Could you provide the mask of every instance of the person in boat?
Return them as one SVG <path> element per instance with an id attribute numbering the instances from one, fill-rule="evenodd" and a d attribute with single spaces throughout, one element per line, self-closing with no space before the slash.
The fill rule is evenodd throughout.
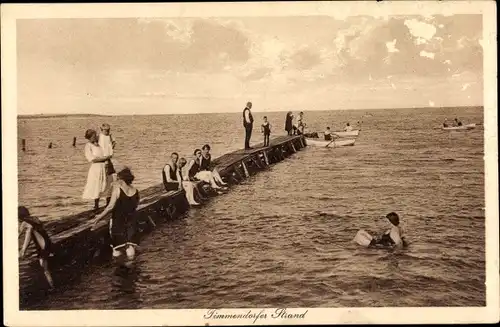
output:
<path id="1" fill-rule="evenodd" d="M 50 287 L 54 289 L 54 282 L 49 268 L 48 259 L 52 254 L 51 247 L 52 249 L 52 243 L 48 234 L 44 228 L 42 222 L 37 217 L 31 216 L 29 210 L 23 206 L 18 206 L 18 220 L 20 224 L 19 229 L 19 235 L 20 237 L 25 230 L 25 239 L 19 254 L 19 259 L 24 258 L 27 249 L 31 241 L 33 241 L 39 261 L 40 265 L 42 268 L 46 279 Z"/>
<path id="2" fill-rule="evenodd" d="M 162 178 L 165 189 L 167 192 L 172 191 L 176 191 L 182 188 L 181 181 L 177 177 L 177 167 L 179 155 L 174 151 L 171 155 L 171 161 L 165 165 L 162 171 Z"/>
<path id="3" fill-rule="evenodd" d="M 111 160 L 116 143 L 113 139 L 110 133 L 110 125 L 104 122 L 101 127 L 101 133 L 99 133 L 99 137 L 98 142 L 99 145 L 102 149 L 104 156 L 109 156 L 110 158 L 105 163 L 105 169 L 106 173 L 107 183 L 109 186 L 115 180 L 116 176 L 116 172 L 114 168 L 113 164 Z M 108 187 L 106 196 L 106 205 L 109 204 L 110 197 L 111 187 Z"/>
<path id="4" fill-rule="evenodd" d="M 111 179 L 106 176 L 106 163 L 111 157 L 111 155 L 104 155 L 104 151 L 100 145 L 99 147 L 97 133 L 94 129 L 88 129 L 85 133 L 85 138 L 89 141 L 85 146 L 84 151 L 86 159 L 90 162 L 86 185 L 85 185 L 82 197 L 83 199 L 94 200 L 94 209 L 98 209 L 100 197 L 104 196 L 108 197 L 110 192 L 111 183 Z"/>
<path id="5" fill-rule="evenodd" d="M 118 171 L 117 176 L 117 181 L 113 183 L 110 203 L 100 214 L 96 215 L 92 228 L 93 231 L 101 219 L 111 212 L 112 216 L 109 222 L 109 227 L 111 239 L 111 246 L 113 250 L 113 257 L 116 258 L 120 257 L 124 250 L 128 260 L 131 261 L 135 258 L 135 249 L 137 246 L 136 238 L 137 232 L 137 209 L 140 199 L 139 192 L 132 184 L 135 177 L 129 168 L 125 167 Z"/>
<path id="6" fill-rule="evenodd" d="M 198 196 L 202 201 L 205 198 L 201 195 L 193 182 L 189 180 L 188 174 L 184 174 L 183 170 L 187 163 L 187 160 L 184 158 L 180 158 L 178 166 L 176 173 L 177 174 L 177 178 L 180 182 L 180 187 L 185 191 L 185 195 L 188 202 L 191 206 L 197 206 L 201 204 L 196 201 L 194 196 L 195 190 Z"/>
<path id="7" fill-rule="evenodd" d="M 263 133 L 264 137 L 264 147 L 268 147 L 269 146 L 269 142 L 271 130 L 271 125 L 269 124 L 267 116 L 264 116 L 263 119 L 263 123 L 261 126 L 261 132 Z"/>
<path id="8" fill-rule="evenodd" d="M 347 122 L 345 127 L 344 130 L 345 132 L 349 132 L 353 130 L 353 129 L 349 122 Z"/>
<path id="9" fill-rule="evenodd" d="M 306 124 L 304 122 L 303 117 L 304 113 L 302 112 L 300 112 L 297 121 L 297 127 L 296 131 L 297 135 L 300 135 L 304 133 L 304 128 L 305 130 Z"/>
<path id="10" fill-rule="evenodd" d="M 214 190 L 219 191 L 222 189 L 217 183 L 211 171 L 202 171 L 200 168 L 202 153 L 201 149 L 196 149 L 194 152 L 194 157 L 189 163 L 187 167 L 186 167 L 188 175 L 188 179 L 191 181 L 202 181 L 210 184 L 210 185 Z"/>
<path id="11" fill-rule="evenodd" d="M 330 127 L 327 127 L 325 132 L 324 133 L 324 137 L 325 141 L 330 141 L 332 140 L 332 136 L 331 132 Z"/>
<path id="12" fill-rule="evenodd" d="M 404 229 L 400 225 L 400 219 L 397 213 L 393 212 L 386 215 L 386 216 L 392 227 L 379 236 L 373 237 L 370 234 L 363 230 L 360 230 L 356 236 L 356 240 L 359 244 L 364 245 L 368 247 L 394 247 L 398 248 L 405 247 L 409 244 L 406 241 Z"/>
<path id="13" fill-rule="evenodd" d="M 458 127 L 462 126 L 462 122 L 457 119 L 459 118 L 455 118 L 454 123 L 456 127 Z"/>
<path id="14" fill-rule="evenodd" d="M 293 115 L 291 111 L 289 111 L 286 115 L 285 126 L 285 130 L 289 136 L 291 136 L 293 132 Z"/>
<path id="15" fill-rule="evenodd" d="M 210 152 L 211 148 L 209 144 L 205 144 L 202 148 L 202 155 L 200 161 L 200 172 L 206 171 L 211 172 L 217 184 L 223 186 L 227 186 L 227 183 L 224 182 L 217 169 L 218 168 L 212 167 L 211 156 Z"/>
<path id="16" fill-rule="evenodd" d="M 449 127 L 448 121 L 446 118 L 443 123 L 443 127 L 446 127 L 444 128 Z"/>

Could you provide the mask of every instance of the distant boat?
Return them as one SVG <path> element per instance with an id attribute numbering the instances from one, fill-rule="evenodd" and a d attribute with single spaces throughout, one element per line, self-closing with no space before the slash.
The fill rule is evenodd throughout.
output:
<path id="1" fill-rule="evenodd" d="M 476 126 L 477 125 L 473 123 L 471 124 L 464 125 L 462 126 L 458 126 L 442 127 L 443 130 L 470 130 L 475 128 Z"/>

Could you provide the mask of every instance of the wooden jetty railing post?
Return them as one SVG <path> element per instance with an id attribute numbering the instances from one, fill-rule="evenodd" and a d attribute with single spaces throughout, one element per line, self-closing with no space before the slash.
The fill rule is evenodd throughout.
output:
<path id="1" fill-rule="evenodd" d="M 244 170 L 245 176 L 248 178 L 250 175 L 244 161 L 241 162 L 241 163 Z"/>
<path id="2" fill-rule="evenodd" d="M 269 165 L 269 160 L 267 155 L 267 151 L 263 151 L 263 153 L 266 165 Z"/>

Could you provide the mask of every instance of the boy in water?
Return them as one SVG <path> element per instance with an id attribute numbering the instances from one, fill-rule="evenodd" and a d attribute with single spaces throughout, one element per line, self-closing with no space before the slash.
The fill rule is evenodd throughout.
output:
<path id="1" fill-rule="evenodd" d="M 404 234 L 404 230 L 400 225 L 400 220 L 398 214 L 394 212 L 392 212 L 388 214 L 387 213 L 386 217 L 392 225 L 391 228 L 381 235 L 381 236 L 373 238 L 370 243 L 370 246 L 374 246 L 378 245 L 387 246 L 403 247 L 407 245 Z"/>
<path id="2" fill-rule="evenodd" d="M 48 235 L 39 219 L 31 216 L 27 208 L 23 206 L 18 206 L 18 219 L 20 223 L 19 232 L 20 236 L 26 228 L 25 239 L 22 248 L 19 253 L 19 258 L 23 258 L 32 239 L 36 249 L 40 264 L 44 271 L 44 274 L 51 288 L 55 288 L 52 277 L 48 267 L 48 259 L 51 255 L 51 247 L 52 243 Z"/>
<path id="3" fill-rule="evenodd" d="M 267 116 L 264 116 L 263 119 L 264 123 L 261 126 L 261 130 L 264 135 L 264 147 L 268 147 L 269 145 L 269 139 L 271 131 L 271 126 L 268 121 Z"/>

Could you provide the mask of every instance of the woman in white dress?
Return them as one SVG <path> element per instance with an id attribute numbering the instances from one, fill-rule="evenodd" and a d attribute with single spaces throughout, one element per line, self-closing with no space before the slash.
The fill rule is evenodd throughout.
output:
<path id="1" fill-rule="evenodd" d="M 111 156 L 105 156 L 101 147 L 99 146 L 98 142 L 97 131 L 90 129 L 85 132 L 85 137 L 88 141 L 84 150 L 86 159 L 91 163 L 88 174 L 87 180 L 82 197 L 83 199 L 90 200 L 94 200 L 94 209 L 99 209 L 99 201 L 101 196 L 107 196 L 110 190 L 110 186 L 106 175 L 105 162 L 111 158 Z"/>
<path id="2" fill-rule="evenodd" d="M 110 124 L 104 123 L 101 127 L 101 132 L 98 137 L 98 143 L 101 148 L 103 152 L 103 156 L 108 156 L 112 157 L 114 153 L 113 152 L 116 143 L 113 139 L 110 133 Z M 116 180 L 116 174 L 113 163 L 110 159 L 105 162 L 105 167 L 107 182 L 108 185 L 111 185 L 112 182 Z M 110 204 L 111 190 L 106 196 L 106 205 Z"/>

